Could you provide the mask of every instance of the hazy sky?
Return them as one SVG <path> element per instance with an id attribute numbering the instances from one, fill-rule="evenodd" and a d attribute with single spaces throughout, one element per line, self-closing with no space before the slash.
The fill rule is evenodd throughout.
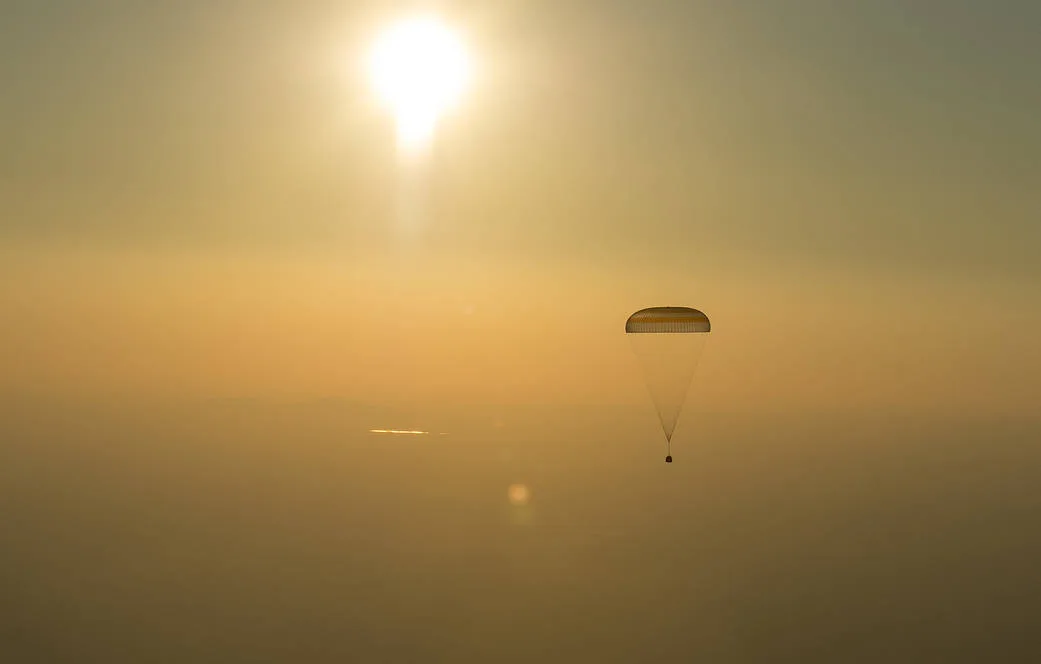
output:
<path id="1" fill-rule="evenodd" d="M 443 122 L 428 173 L 424 227 L 407 234 L 394 223 L 400 174 L 388 115 L 376 106 L 364 76 L 363 57 L 378 29 L 408 8 L 390 3 L 6 2 L 0 56 L 3 75 L 0 215 L 3 249 L 6 389 L 79 389 L 366 394 L 382 380 L 362 357 L 394 356 L 402 344 L 383 332 L 407 308 L 417 363 L 468 365 L 453 379 L 463 401 L 481 393 L 493 373 L 511 387 L 495 398 L 537 399 L 541 391 L 571 380 L 565 392 L 600 401 L 633 367 L 617 332 L 629 310 L 667 302 L 702 306 L 716 321 L 715 349 L 704 360 L 722 408 L 753 399 L 765 407 L 800 384 L 807 404 L 823 394 L 838 402 L 902 400 L 895 371 L 919 399 L 1019 410 L 1033 405 L 1041 370 L 1030 325 L 1038 321 L 1040 86 L 1032 65 L 1041 59 L 1036 3 L 804 2 L 455 3 L 439 9 L 464 35 L 478 69 L 461 107 Z M 583 383 L 574 373 L 588 364 L 603 374 Z"/>
<path id="2" fill-rule="evenodd" d="M 124 624 L 144 635 L 132 662 L 169 643 L 172 662 L 217 652 L 223 662 L 280 638 L 268 660 L 341 652 L 362 632 L 375 661 L 514 661 L 493 653 L 498 638 L 517 644 L 516 662 L 546 655 L 533 642 L 581 662 L 579 641 L 609 634 L 600 655 L 635 661 L 700 654 L 718 661 L 773 661 L 815 653 L 825 661 L 876 661 L 962 652 L 989 653 L 1021 636 L 1038 595 L 1016 592 L 1041 547 L 1025 534 L 1036 521 L 1036 417 L 1041 386 L 1041 38 L 1041 4 L 1030 0 L 542 1 L 464 2 L 7 0 L 0 9 L 0 298 L 0 482 L 15 511 L 2 562 L 20 657 L 48 644 L 113 660 Z M 458 109 L 441 122 L 431 158 L 418 173 L 398 163 L 391 117 L 373 101 L 363 60 L 380 28 L 418 7 L 435 9 L 465 37 L 476 71 Z M 705 454 L 664 485 L 654 415 L 622 328 L 632 310 L 655 305 L 698 306 L 714 325 L 676 441 L 703 434 Z M 504 491 L 520 480 L 531 484 L 541 519 L 591 529 L 524 540 Z M 401 461 L 365 432 L 372 427 L 441 427 L 456 437 Z M 402 192 L 420 193 L 421 225 L 401 225 Z M 214 637 L 191 619 L 201 602 L 211 622 L 243 631 Z M 437 634 L 423 631 L 431 595 L 445 604 Z M 417 639 L 386 656 L 397 625 Z M 668 641 L 689 619 L 701 625 L 686 642 Z M 455 580 L 449 586 L 423 585 L 430 568 Z M 925 620 L 919 649 L 899 635 Z M 286 594 L 258 597 L 265 578 Z M 977 650 L 945 641 L 960 630 Z M 954 461 L 935 451 L 954 439 Z M 872 651 L 872 628 L 890 635 Z M 244 399 L 208 411 L 210 399 Z M 151 442 L 160 462 L 134 444 Z"/>

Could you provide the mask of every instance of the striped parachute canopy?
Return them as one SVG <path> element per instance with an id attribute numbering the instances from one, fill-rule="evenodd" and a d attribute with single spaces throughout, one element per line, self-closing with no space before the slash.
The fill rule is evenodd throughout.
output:
<path id="1" fill-rule="evenodd" d="M 708 333 L 711 328 L 709 319 L 704 313 L 698 310 L 686 307 L 655 307 L 640 310 L 631 315 L 627 320 L 625 328 L 627 333 Z"/>
<path id="2" fill-rule="evenodd" d="M 700 356 L 711 328 L 709 318 L 701 311 L 686 307 L 653 307 L 634 312 L 626 321 L 625 330 L 640 363 L 649 392 L 657 410 L 666 441 L 667 461 L 671 461 L 671 440 Z"/>

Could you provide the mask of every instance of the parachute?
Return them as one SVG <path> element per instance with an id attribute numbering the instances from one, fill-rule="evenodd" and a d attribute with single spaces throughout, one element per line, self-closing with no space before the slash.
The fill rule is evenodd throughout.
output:
<path id="1" fill-rule="evenodd" d="M 671 463 L 671 440 L 691 382 L 711 328 L 709 318 L 701 311 L 685 307 L 653 307 L 634 312 L 626 321 L 625 330 L 642 368 L 648 390 L 656 407 L 666 440 L 666 462 Z"/>

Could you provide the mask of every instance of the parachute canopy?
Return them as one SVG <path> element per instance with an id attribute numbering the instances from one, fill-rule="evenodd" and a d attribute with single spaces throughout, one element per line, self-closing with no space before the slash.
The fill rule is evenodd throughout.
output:
<path id="1" fill-rule="evenodd" d="M 648 390 L 655 404 L 666 440 L 667 453 L 671 452 L 671 440 L 693 376 L 711 326 L 709 319 L 702 311 L 686 307 L 652 307 L 635 312 L 626 321 L 625 330 L 642 367 Z"/>
<path id="2" fill-rule="evenodd" d="M 711 326 L 708 317 L 701 311 L 686 307 L 654 307 L 640 310 L 634 313 L 627 319 L 625 329 L 627 333 L 705 333 L 710 332 Z"/>

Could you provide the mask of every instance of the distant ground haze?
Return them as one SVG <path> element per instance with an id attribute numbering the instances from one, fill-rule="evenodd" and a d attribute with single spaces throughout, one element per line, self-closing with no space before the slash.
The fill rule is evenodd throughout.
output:
<path id="1" fill-rule="evenodd" d="M 1035 636 L 1041 593 L 1034 569 L 1041 547 L 1037 531 L 1040 421 L 959 418 L 759 417 L 706 413 L 679 423 L 671 467 L 662 463 L 652 413 L 643 408 L 478 406 L 406 412 L 329 400 L 281 406 L 262 402 L 178 403 L 80 407 L 25 403 L 3 412 L 0 493 L 4 498 L 2 651 L 9 661 L 180 661 L 201 657 L 230 661 L 454 660 L 545 661 L 877 661 L 885 659 L 967 662 L 995 659 L 1031 660 L 1041 654 Z M 448 436 L 377 437 L 365 429 L 398 418 L 424 422 Z M 509 486 L 529 486 L 528 504 L 510 504 Z"/>

